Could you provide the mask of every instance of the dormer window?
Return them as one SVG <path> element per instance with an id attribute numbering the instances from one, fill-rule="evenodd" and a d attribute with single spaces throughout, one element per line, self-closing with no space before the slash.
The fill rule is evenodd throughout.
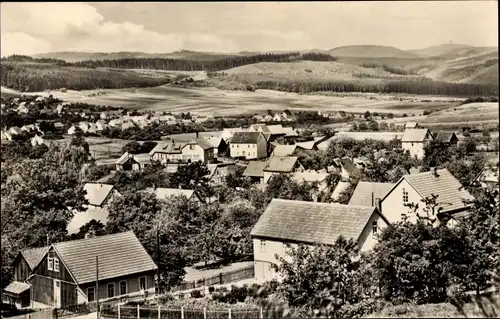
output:
<path id="1" fill-rule="evenodd" d="M 49 257 L 48 258 L 48 270 L 51 270 L 52 272 L 53 268 L 53 258 Z"/>

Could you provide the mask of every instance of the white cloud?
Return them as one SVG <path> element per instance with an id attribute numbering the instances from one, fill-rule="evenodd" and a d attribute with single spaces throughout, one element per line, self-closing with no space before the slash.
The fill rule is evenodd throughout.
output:
<path id="1" fill-rule="evenodd" d="M 18 32 L 9 32 L 1 34 L 1 42 L 0 46 L 1 52 L 1 56 L 6 56 L 14 54 L 23 54 L 30 55 L 50 51 L 51 46 L 49 42 L 43 40 L 37 39 L 27 34 Z"/>

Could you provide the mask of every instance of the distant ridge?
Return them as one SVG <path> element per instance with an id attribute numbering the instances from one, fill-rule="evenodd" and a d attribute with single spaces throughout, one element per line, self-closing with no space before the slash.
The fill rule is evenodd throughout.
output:
<path id="1" fill-rule="evenodd" d="M 352 45 L 350 46 L 345 46 L 337 47 L 328 51 L 331 55 L 341 57 L 354 57 L 385 58 L 389 57 L 396 58 L 414 58 L 419 56 L 410 52 L 404 51 L 395 47 L 388 46 L 370 45 Z"/>

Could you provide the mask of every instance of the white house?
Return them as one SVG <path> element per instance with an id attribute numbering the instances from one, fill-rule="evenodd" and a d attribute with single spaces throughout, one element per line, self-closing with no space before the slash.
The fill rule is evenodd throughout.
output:
<path id="1" fill-rule="evenodd" d="M 389 221 L 374 207 L 369 207 L 277 199 L 273 199 L 259 219 L 251 232 L 254 249 L 255 278 L 260 282 L 279 278 L 271 267 L 272 264 L 279 264 L 276 255 L 287 258 L 286 244 L 294 246 L 301 244 L 309 245 L 320 244 L 333 245 L 340 235 L 357 241 L 361 251 L 369 251 L 377 242 L 376 234 L 389 225 Z"/>
<path id="2" fill-rule="evenodd" d="M 214 147 L 202 138 L 197 138 L 191 141 L 180 143 L 175 142 L 172 140 L 166 143 L 158 143 L 149 153 L 153 161 L 159 161 L 163 163 L 171 162 L 176 163 L 183 163 L 200 161 L 206 163 L 214 158 Z"/>
<path id="3" fill-rule="evenodd" d="M 115 163 L 117 172 L 119 170 L 129 171 L 134 170 L 132 171 L 142 170 L 151 163 L 151 158 L 149 153 L 136 154 L 132 154 L 125 152 Z"/>
<path id="4" fill-rule="evenodd" d="M 463 189 L 459 181 L 446 169 L 440 169 L 427 172 L 405 175 L 394 185 L 380 201 L 380 205 L 381 211 L 391 223 L 402 220 L 403 216 L 407 216 L 411 222 L 416 220 L 416 215 L 412 213 L 412 209 L 407 205 L 411 204 L 418 205 L 417 213 L 424 214 L 423 209 L 425 205 L 421 200 L 432 195 L 438 195 L 436 200 L 438 205 L 435 209 L 435 213 L 451 215 L 465 211 L 469 208 L 463 202 L 463 200 L 473 200 L 472 196 L 467 190 Z"/>
<path id="5" fill-rule="evenodd" d="M 247 159 L 259 159 L 267 157 L 267 140 L 262 132 L 235 132 L 232 136 L 229 143 L 230 151 L 230 156 L 234 158 L 239 158 L 243 157 Z"/>
<path id="6" fill-rule="evenodd" d="M 428 129 L 406 129 L 402 138 L 402 146 L 403 150 L 410 152 L 411 156 L 420 159 L 424 158 L 425 154 L 425 147 L 427 146 L 428 142 L 434 139 L 433 135 L 431 133 Z"/>
<path id="7" fill-rule="evenodd" d="M 298 157 L 280 156 L 273 156 L 268 160 L 267 165 L 263 168 L 264 176 L 264 183 L 267 183 L 273 175 L 282 174 L 291 174 L 297 172 L 303 172 L 304 168 L 298 160 Z"/>

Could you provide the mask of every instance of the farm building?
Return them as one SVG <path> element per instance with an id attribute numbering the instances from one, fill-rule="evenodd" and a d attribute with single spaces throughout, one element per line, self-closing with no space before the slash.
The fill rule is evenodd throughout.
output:
<path id="1" fill-rule="evenodd" d="M 218 163 L 216 164 L 207 164 L 207 166 L 210 171 L 210 173 L 208 177 L 209 179 L 209 183 L 212 185 L 221 185 L 225 183 L 226 179 L 227 176 L 231 174 L 235 174 L 239 166 L 233 163 Z"/>
<path id="2" fill-rule="evenodd" d="M 177 143 L 172 140 L 166 143 L 158 143 L 149 154 L 153 160 L 162 162 L 163 163 L 189 163 L 199 161 L 206 163 L 214 159 L 214 147 L 202 138 L 196 138 L 188 142 Z"/>
<path id="3" fill-rule="evenodd" d="M 434 138 L 430 131 L 427 129 L 406 129 L 402 138 L 402 147 L 404 151 L 409 151 L 411 156 L 421 160 L 425 156 L 425 152 L 424 150 L 427 145 L 429 141 L 433 140 Z"/>
<path id="4" fill-rule="evenodd" d="M 30 305 L 37 308 L 41 306 L 58 308 L 101 300 L 107 300 L 124 296 L 142 295 L 145 291 L 154 292 L 155 286 L 154 277 L 157 267 L 132 231 L 127 232 L 64 242 L 55 243 L 47 247 L 22 251 L 18 257 L 14 266 L 15 272 L 23 273 L 21 277 L 14 276 L 16 280 L 6 287 L 5 292 L 9 295 L 18 296 L 19 304 L 24 305 L 28 303 L 25 296 L 29 296 Z M 99 285 L 97 288 L 97 277 Z"/>
<path id="5" fill-rule="evenodd" d="M 117 171 L 122 170 L 124 171 L 141 170 L 151 163 L 151 158 L 149 153 L 136 154 L 132 154 L 125 152 L 115 163 Z"/>
<path id="6" fill-rule="evenodd" d="M 265 137 L 262 132 L 235 132 L 231 138 L 229 143 L 230 149 L 230 156 L 233 158 L 258 159 L 267 157 L 267 141 Z"/>
<path id="7" fill-rule="evenodd" d="M 435 140 L 446 145 L 457 145 L 459 140 L 457 136 L 454 132 L 440 132 L 436 134 L 435 135 Z"/>
<path id="8" fill-rule="evenodd" d="M 440 213 L 438 217 L 446 215 L 452 216 L 457 213 L 467 211 L 468 207 L 464 204 L 463 200 L 473 200 L 472 196 L 467 190 L 463 189 L 459 181 L 446 169 L 439 169 L 421 173 L 405 175 L 394 185 L 380 201 L 381 211 L 391 223 L 397 221 L 401 221 L 403 216 L 409 216 L 411 221 L 415 221 L 415 214 L 408 215 L 411 209 L 406 205 L 411 204 L 418 204 L 419 207 L 417 211 L 420 215 L 425 214 L 423 210 L 424 206 L 421 200 L 432 195 L 437 195 L 437 203 L 436 212 Z"/>
<path id="9" fill-rule="evenodd" d="M 375 207 L 354 206 L 348 205 L 277 199 L 273 199 L 259 219 L 251 232 L 254 249 L 255 278 L 259 281 L 266 281 L 279 278 L 272 268 L 270 264 L 279 264 L 276 255 L 286 258 L 286 243 L 294 246 L 298 244 L 320 244 L 333 245 L 340 235 L 357 240 L 359 246 L 362 251 L 370 250 L 377 241 L 375 235 L 390 223 Z"/>
<path id="10" fill-rule="evenodd" d="M 264 171 L 263 171 L 267 164 L 267 161 L 251 161 L 246 168 L 243 173 L 243 176 L 246 177 L 250 178 L 254 183 L 264 183 Z"/>
<path id="11" fill-rule="evenodd" d="M 226 153 L 228 149 L 228 145 L 225 140 L 221 137 L 213 136 L 209 136 L 211 137 L 204 137 L 208 144 L 210 144 L 213 148 L 214 153 L 214 157 L 220 156 Z"/>
<path id="12" fill-rule="evenodd" d="M 282 174 L 291 174 L 296 172 L 300 172 L 304 171 L 304 168 L 300 162 L 299 163 L 298 157 L 278 156 L 273 156 L 267 161 L 267 165 L 263 168 L 264 176 L 264 183 L 267 183 L 273 175 Z"/>

